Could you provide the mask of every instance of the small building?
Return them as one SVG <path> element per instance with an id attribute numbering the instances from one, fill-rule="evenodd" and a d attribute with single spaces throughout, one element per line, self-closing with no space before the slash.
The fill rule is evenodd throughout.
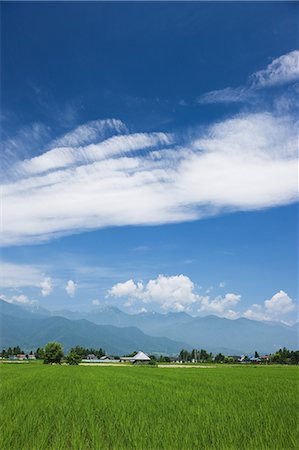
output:
<path id="1" fill-rule="evenodd" d="M 143 363 L 147 362 L 147 363 L 151 360 L 149 356 L 143 352 L 141 351 L 139 351 L 134 357 L 134 363 Z"/>
<path id="2" fill-rule="evenodd" d="M 250 357 L 250 362 L 255 364 L 259 364 L 261 361 L 262 360 L 258 357 L 252 357 L 251 359 Z"/>
<path id="3" fill-rule="evenodd" d="M 28 360 L 36 360 L 36 356 L 33 354 L 29 354 L 28 356 Z"/>
<path id="4" fill-rule="evenodd" d="M 234 363 L 241 362 L 244 360 L 245 356 L 235 355 L 228 355 L 227 358 L 231 358 L 229 359 L 233 360 Z"/>
<path id="5" fill-rule="evenodd" d="M 16 355 L 17 360 L 23 360 L 27 359 L 25 354 L 20 354 Z"/>
<path id="6" fill-rule="evenodd" d="M 147 363 L 151 360 L 148 355 L 141 351 L 138 351 L 136 355 L 132 357 L 122 357 L 119 359 L 123 362 L 131 362 L 135 364 L 136 363 Z"/>
<path id="7" fill-rule="evenodd" d="M 88 360 L 98 360 L 97 356 L 94 354 L 88 354 L 86 358 Z"/>

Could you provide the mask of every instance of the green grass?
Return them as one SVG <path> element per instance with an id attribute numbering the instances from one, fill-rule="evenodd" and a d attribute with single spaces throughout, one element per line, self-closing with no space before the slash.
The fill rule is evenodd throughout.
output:
<path id="1" fill-rule="evenodd" d="M 298 448 L 298 437 L 296 433 L 297 411 L 297 385 L 298 367 L 241 367 L 219 366 L 214 369 L 168 369 L 144 367 L 97 367 L 75 366 L 50 366 L 30 364 L 0 364 L 1 387 L 0 448 L 5 450 L 40 449 L 136 449 L 285 449 Z"/>

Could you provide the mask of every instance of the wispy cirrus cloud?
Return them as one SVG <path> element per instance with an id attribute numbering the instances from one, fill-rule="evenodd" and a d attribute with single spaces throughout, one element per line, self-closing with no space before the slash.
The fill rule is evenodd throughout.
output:
<path id="1" fill-rule="evenodd" d="M 256 99 L 258 92 L 262 89 L 270 87 L 279 86 L 295 82 L 299 79 L 299 50 L 295 50 L 273 60 L 265 69 L 253 73 L 249 78 L 245 86 L 239 86 L 234 88 L 228 87 L 219 90 L 215 90 L 205 93 L 198 97 L 197 102 L 201 104 L 226 103 L 238 103 Z"/>
<path id="2" fill-rule="evenodd" d="M 148 133 L 118 134 L 102 141 L 91 144 L 50 149 L 41 155 L 14 164 L 3 186 L 3 219 L 2 242 L 7 245 L 48 240 L 63 235 L 111 226 L 160 224 L 192 220 L 223 212 L 239 210 L 253 210 L 291 203 L 297 199 L 297 135 L 296 118 L 291 116 L 279 116 L 265 112 L 254 114 L 243 114 L 212 124 L 190 139 L 180 133 L 172 135 L 162 132 Z"/>
<path id="3" fill-rule="evenodd" d="M 114 136 L 99 143 L 90 144 L 85 146 L 61 147 L 56 147 L 38 156 L 21 162 L 15 165 L 15 169 L 16 173 L 31 175 L 43 173 L 59 169 L 68 168 L 72 166 L 91 164 L 97 161 L 105 161 L 110 157 L 124 155 L 128 153 L 153 147 L 162 144 L 168 145 L 171 141 L 170 137 L 163 133 L 137 133 L 128 135 Z"/>
<path id="4" fill-rule="evenodd" d="M 21 264 L 10 263 L 2 261 L 0 265 L 1 276 L 0 279 L 0 287 L 5 288 L 33 287 L 40 287 L 40 283 L 45 279 L 45 275 L 41 268 L 37 267 L 33 265 Z"/>
<path id="5" fill-rule="evenodd" d="M 223 212 L 241 210 L 246 211 L 288 204 L 298 199 L 297 181 L 298 161 L 297 117 L 289 94 L 285 96 L 280 94 L 276 100 L 275 112 L 245 112 L 211 124 L 190 135 L 181 131 L 171 134 L 162 131 L 130 133 L 122 121 L 115 119 L 97 120 L 83 124 L 43 146 L 45 150 L 37 156 L 21 157 L 15 163 L 12 159 L 11 169 L 3 174 L 3 219 L 2 242 L 6 245 L 44 241 L 64 235 L 111 226 L 164 224 L 198 219 Z M 249 79 L 248 86 L 235 89 L 228 88 L 204 94 L 201 101 L 242 101 L 265 87 L 293 82 L 298 76 L 298 51 L 294 51 L 275 60 L 264 69 L 253 74 Z"/>
<path id="6" fill-rule="evenodd" d="M 95 120 L 79 126 L 73 130 L 67 133 L 61 137 L 55 140 L 52 144 L 58 147 L 76 147 L 89 144 L 107 137 L 111 134 L 127 132 L 127 129 L 125 125 L 121 120 L 113 119 L 99 120 Z"/>
<path id="7" fill-rule="evenodd" d="M 273 60 L 265 69 L 255 72 L 250 78 L 252 85 L 259 88 L 278 85 L 293 82 L 299 79 L 299 50 L 295 50 Z"/>
<path id="8" fill-rule="evenodd" d="M 244 87 L 238 87 L 234 88 L 230 87 L 226 87 L 226 88 L 218 90 L 214 90 L 203 94 L 197 99 L 197 102 L 201 104 L 227 103 L 238 103 L 243 102 L 253 97 L 254 95 L 251 89 Z"/>

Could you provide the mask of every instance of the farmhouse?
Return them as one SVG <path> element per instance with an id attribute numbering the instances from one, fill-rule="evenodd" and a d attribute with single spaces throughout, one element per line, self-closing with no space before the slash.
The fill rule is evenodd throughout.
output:
<path id="1" fill-rule="evenodd" d="M 92 361 L 93 360 L 97 360 L 98 359 L 96 355 L 94 354 L 88 354 L 86 359 Z"/>
<path id="2" fill-rule="evenodd" d="M 136 355 L 132 357 L 122 357 L 119 359 L 123 362 L 130 361 L 128 362 L 137 363 L 148 363 L 150 360 L 149 356 L 143 352 L 142 351 L 138 351 Z"/>

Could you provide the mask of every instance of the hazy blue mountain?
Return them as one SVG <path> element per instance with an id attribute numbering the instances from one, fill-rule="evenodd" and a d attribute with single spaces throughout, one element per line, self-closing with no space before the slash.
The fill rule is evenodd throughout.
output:
<path id="1" fill-rule="evenodd" d="M 154 312 L 131 315 L 125 313 L 114 307 L 97 308 L 89 313 L 84 313 L 81 317 L 98 324 L 112 324 L 120 327 L 129 326 L 135 326 L 147 334 L 154 336 L 164 336 L 177 341 L 182 341 L 193 347 L 206 349 L 213 352 L 220 351 L 227 353 L 242 353 L 246 352 L 250 353 L 256 350 L 266 353 L 273 352 L 279 348 L 285 346 L 291 349 L 298 349 L 298 324 L 292 327 L 276 322 L 263 322 L 251 320 L 243 318 L 232 320 L 216 317 L 218 316 L 192 317 L 185 313 L 172 313 L 162 314 Z"/>
<path id="2" fill-rule="evenodd" d="M 35 316 L 38 320 L 38 318 L 43 318 L 48 315 L 50 315 L 50 313 L 45 309 L 40 310 L 28 307 L 22 305 L 22 306 L 9 303 L 1 299 L 0 300 L 0 313 L 18 318 L 31 318 Z"/>
<path id="3" fill-rule="evenodd" d="M 141 329 L 146 333 L 160 335 L 164 328 L 171 325 L 176 326 L 182 324 L 186 324 L 194 319 L 191 316 L 183 312 L 179 313 L 175 313 L 171 312 L 166 314 L 162 314 L 155 312 L 149 312 L 137 314 L 128 314 L 113 306 L 104 306 L 106 307 L 97 308 L 89 312 L 75 312 L 63 310 L 64 311 L 55 311 L 55 315 L 64 317 L 70 319 L 85 319 L 97 324 L 106 325 L 108 324 L 120 327 L 135 326 Z"/>
<path id="4" fill-rule="evenodd" d="M 141 349 L 146 352 L 151 353 L 155 352 L 160 353 L 173 354 L 178 352 L 185 344 L 173 341 L 167 338 L 154 337 L 146 335 L 136 327 L 119 328 L 111 325 L 97 325 L 86 320 L 70 320 L 63 317 L 46 317 L 31 313 L 23 308 L 0 301 L 1 308 L 0 317 L 1 328 L 0 333 L 0 347 L 14 346 L 19 345 L 25 349 L 28 350 L 43 346 L 50 341 L 59 341 L 67 352 L 71 347 L 77 345 L 88 347 L 104 348 L 108 353 L 120 355 Z"/>
<path id="5" fill-rule="evenodd" d="M 103 307 L 86 313 L 67 311 L 56 311 L 56 315 L 68 320 L 65 324 L 66 328 L 64 336 L 66 342 L 68 342 L 67 337 L 73 331 L 74 321 L 78 324 L 85 323 L 84 332 L 89 337 L 88 327 L 92 327 L 92 325 L 113 326 L 114 333 L 118 335 L 116 330 L 132 327 L 142 331 L 148 338 L 153 337 L 161 339 L 167 338 L 176 342 L 184 342 L 186 346 L 194 348 L 204 348 L 214 353 L 220 351 L 225 354 L 240 353 L 251 353 L 256 350 L 262 353 L 271 353 L 284 346 L 293 349 L 298 349 L 298 324 L 291 327 L 275 322 L 260 322 L 243 318 L 232 320 L 212 316 L 200 317 L 192 317 L 185 313 L 169 313 L 165 314 L 155 313 L 146 313 L 130 315 L 114 307 Z M 47 318 L 52 313 L 36 310 L 30 312 L 21 307 L 0 301 L 1 312 L 10 316 L 38 320 Z M 109 332 L 109 328 L 102 328 L 107 333 L 107 345 L 114 346 L 112 336 Z M 161 342 L 163 350 L 156 350 L 165 352 L 165 341 Z M 141 342 L 135 342 L 135 346 L 142 348 Z M 53 323 L 58 324 L 58 316 Z M 156 351 L 153 346 L 150 351 Z M 85 339 L 81 333 L 80 338 Z M 101 340 L 105 337 L 102 333 Z M 118 343 L 117 348 L 122 348 Z"/>
<path id="6" fill-rule="evenodd" d="M 181 340 L 188 343 L 189 345 L 204 348 L 211 351 L 216 348 L 231 349 L 238 350 L 238 353 L 250 353 L 256 350 L 265 353 L 273 352 L 284 346 L 290 349 L 294 349 L 298 348 L 298 340 L 297 327 L 290 327 L 278 324 L 269 324 L 262 322 L 242 318 L 234 320 L 225 319 L 214 316 L 208 316 L 195 318 L 187 324 L 179 326 L 179 328 L 171 326 L 165 328 L 164 335 L 175 340 L 178 335 Z"/>

